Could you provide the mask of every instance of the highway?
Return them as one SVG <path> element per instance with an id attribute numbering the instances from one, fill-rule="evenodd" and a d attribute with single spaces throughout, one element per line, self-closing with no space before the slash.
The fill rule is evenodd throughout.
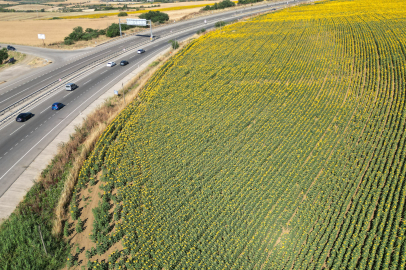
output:
<path id="1" fill-rule="evenodd" d="M 0 123 L 0 197 L 4 194 L 7 190 L 42 150 L 79 114 L 90 104 L 133 70 L 169 47 L 168 40 L 172 39 L 183 40 L 195 34 L 197 30 L 213 28 L 216 21 L 231 21 L 262 11 L 285 6 L 286 2 L 257 6 L 253 6 L 243 10 L 220 13 L 183 22 L 177 23 L 154 29 L 153 33 L 156 38 L 152 43 L 146 30 L 145 35 L 141 35 L 126 37 L 99 47 L 82 50 L 78 52 L 52 52 L 51 56 L 56 62 L 17 81 L 4 84 L 0 88 L 0 111 L 8 107 L 51 83 L 56 90 L 46 97 L 24 109 L 34 114 L 33 118 L 23 123 L 15 122 L 15 115 L 7 121 Z M 74 72 L 78 73 L 73 81 L 80 87 L 72 91 L 64 91 L 64 84 L 68 81 L 58 80 Z M 66 106 L 58 111 L 51 111 L 51 104 L 55 102 L 61 102 Z M 30 47 L 16 46 L 17 51 L 28 52 Z M 105 66 L 108 61 L 114 61 L 118 64 L 113 67 Z M 123 66 L 118 65 L 122 59 L 129 61 L 129 65 Z M 147 51 L 142 54 L 137 54 L 136 49 L 143 48 Z M 208 24 L 203 24 L 206 18 Z M 6 116 L 6 112 L 0 119 Z M 290 1 L 296 3 L 301 1 Z M 101 62 L 95 65 L 97 61 Z"/>

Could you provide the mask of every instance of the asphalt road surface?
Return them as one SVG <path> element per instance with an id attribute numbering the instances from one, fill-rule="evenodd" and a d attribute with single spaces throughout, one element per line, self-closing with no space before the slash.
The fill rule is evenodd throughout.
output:
<path id="1" fill-rule="evenodd" d="M 260 11 L 265 8 L 269 10 L 286 6 L 286 1 L 275 4 L 269 3 L 268 5 L 254 6 L 241 10 L 221 13 L 170 25 L 153 30 L 153 35 L 158 38 L 151 42 L 148 34 L 128 37 L 107 44 L 99 47 L 73 52 L 40 49 L 16 45 L 16 50 L 47 57 L 55 61 L 52 65 L 12 82 L 0 86 L 0 110 L 36 91 L 42 87 L 58 80 L 62 77 L 74 71 L 87 66 L 95 61 L 105 58 L 105 63 L 93 69 L 74 81 L 80 87 L 72 91 L 65 91 L 63 86 L 48 97 L 33 105 L 29 110 L 35 116 L 23 123 L 13 120 L 0 125 L 0 196 L 2 196 L 12 184 L 36 157 L 58 134 L 65 127 L 84 109 L 116 83 L 140 65 L 153 57 L 170 46 L 167 40 L 172 39 L 182 40 L 195 34 L 197 30 L 213 28 L 215 23 L 220 20 L 225 21 L 235 20 Z M 143 44 L 138 47 L 147 50 L 142 54 L 137 54 L 136 50 L 129 52 L 125 55 L 111 58 L 108 57 L 117 52 L 124 52 L 124 49 Z M 66 106 L 57 112 L 50 109 L 53 102 L 61 102 Z M 118 64 L 113 67 L 106 67 L 107 61 L 114 61 Z M 125 66 L 119 66 L 120 60 L 126 60 L 130 63 Z M 205 19 L 208 24 L 203 24 Z M 290 1 L 298 3 L 302 1 Z"/>

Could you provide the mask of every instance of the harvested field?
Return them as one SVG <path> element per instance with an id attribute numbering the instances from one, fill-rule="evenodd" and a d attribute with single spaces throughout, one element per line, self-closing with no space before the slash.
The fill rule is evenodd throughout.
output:
<path id="1" fill-rule="evenodd" d="M 18 5 L 14 6 L 6 7 L 6 9 L 13 9 L 17 11 L 35 10 L 39 10 L 44 9 L 46 11 L 50 9 L 52 9 L 52 7 L 48 5 L 41 5 L 33 4 L 29 4 L 27 5 Z"/>
<path id="2" fill-rule="evenodd" d="M 38 33 L 45 34 L 46 38 L 44 43 L 48 44 L 63 41 L 64 37 L 71 33 L 74 27 L 81 26 L 85 29 L 87 28 L 100 29 L 105 28 L 112 24 L 118 22 L 118 18 L 100 18 L 102 19 L 84 20 L 79 19 L 65 20 L 54 20 L 50 21 L 46 20 L 31 20 L 28 25 L 26 21 L 4 21 L 0 22 L 0 27 L 3 33 L 0 37 L 0 42 L 36 46 L 42 44 L 42 40 L 39 40 L 37 35 Z"/>
<path id="3" fill-rule="evenodd" d="M 70 16 L 89 15 L 89 12 L 75 12 L 65 13 L 54 11 L 56 12 L 16 12 L 0 13 L 0 28 L 1 26 L 1 22 L 6 21 L 27 20 L 45 19 L 49 19 L 55 17 L 65 16 L 69 15 Z M 110 11 L 94 12 L 94 14 L 101 13 L 110 13 L 114 12 L 116 13 L 115 9 L 114 11 Z"/>

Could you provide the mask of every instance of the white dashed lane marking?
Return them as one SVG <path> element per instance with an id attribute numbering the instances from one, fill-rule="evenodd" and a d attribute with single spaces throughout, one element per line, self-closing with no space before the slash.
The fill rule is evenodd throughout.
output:
<path id="1" fill-rule="evenodd" d="M 24 126 L 26 125 L 24 123 L 22 126 L 18 128 L 10 134 L 10 136 L 20 129 Z"/>

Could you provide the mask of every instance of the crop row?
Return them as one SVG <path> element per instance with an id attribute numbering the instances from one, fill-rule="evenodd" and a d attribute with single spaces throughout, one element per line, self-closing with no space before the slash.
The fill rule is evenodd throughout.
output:
<path id="1" fill-rule="evenodd" d="M 405 25 L 406 5 L 399 1 L 359 1 L 336 1 L 298 7 L 235 24 L 210 33 L 191 43 L 163 66 L 148 83 L 139 100 L 133 102 L 109 125 L 81 170 L 76 192 L 87 185 L 102 171 L 102 200 L 94 212 L 95 220 L 91 237 L 100 251 L 105 253 L 116 241 L 121 241 L 124 251 L 111 253 L 108 262 L 89 262 L 89 267 L 124 267 L 134 269 L 225 269 L 404 269 L 406 260 L 405 221 L 405 85 Z M 72 202 L 73 218 L 80 214 Z"/>

